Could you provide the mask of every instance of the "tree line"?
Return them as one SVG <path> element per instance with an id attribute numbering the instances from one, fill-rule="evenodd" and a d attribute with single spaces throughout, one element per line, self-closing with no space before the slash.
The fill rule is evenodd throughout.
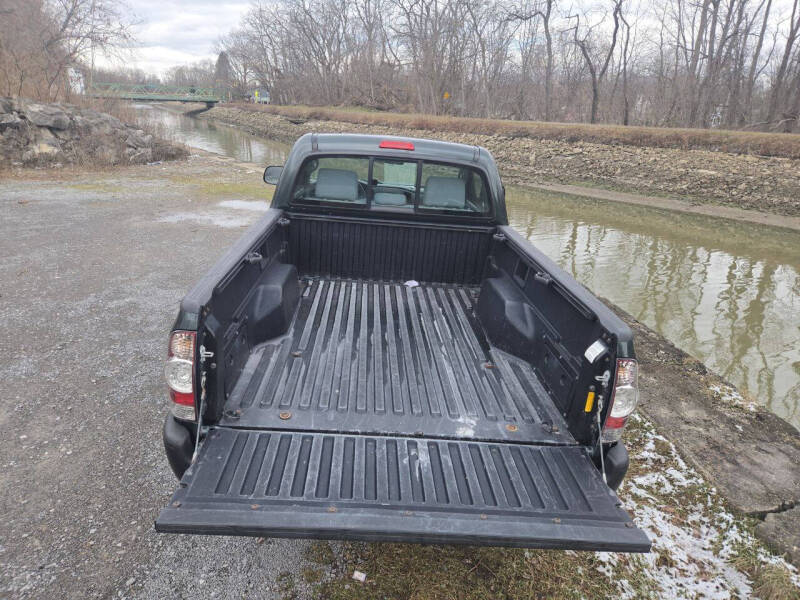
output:
<path id="1" fill-rule="evenodd" d="M 117 0 L 0 0 L 0 96 L 22 96 L 42 100 L 55 100 L 69 98 L 77 86 L 74 80 L 83 72 L 90 73 L 95 52 L 111 55 L 132 42 L 134 21 L 124 5 Z"/>
<path id="2" fill-rule="evenodd" d="M 276 0 L 255 2 L 235 30 L 222 37 L 218 45 L 228 63 L 233 85 L 243 90 L 258 85 L 269 88 L 273 103 L 342 104 L 465 116 L 670 126 L 752 128 L 787 131 L 800 127 L 800 0 L 608 0 Z"/>
<path id="3" fill-rule="evenodd" d="M 220 58 L 175 67 L 159 77 L 136 70 L 102 71 L 91 67 L 93 52 L 111 53 L 131 43 L 135 25 L 120 0 L 0 0 L 0 94 L 58 100 L 71 95 L 70 73 L 81 70 L 86 80 L 151 82 L 156 80 L 179 85 L 224 85 L 244 97 L 255 87 L 268 88 L 272 102 L 284 104 L 344 105 L 462 116 L 664 126 L 747 128 L 775 131 L 800 131 L 800 0 L 485 0 L 255 0 L 237 27 L 215 42 Z"/>

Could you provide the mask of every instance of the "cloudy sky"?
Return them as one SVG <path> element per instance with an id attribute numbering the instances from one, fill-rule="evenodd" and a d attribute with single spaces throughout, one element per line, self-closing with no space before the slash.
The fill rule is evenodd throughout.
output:
<path id="1" fill-rule="evenodd" d="M 128 0 L 127 4 L 141 24 L 136 31 L 137 45 L 124 56 L 124 66 L 141 68 L 146 71 L 161 74 L 171 66 L 183 64 L 206 58 L 216 58 L 213 48 L 218 38 L 236 26 L 249 6 L 248 0 L 233 1 L 223 0 Z M 120 64 L 119 60 L 97 57 L 98 64 Z"/>

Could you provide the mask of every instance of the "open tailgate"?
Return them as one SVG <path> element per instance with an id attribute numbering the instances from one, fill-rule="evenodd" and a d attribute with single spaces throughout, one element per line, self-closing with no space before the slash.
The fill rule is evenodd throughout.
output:
<path id="1" fill-rule="evenodd" d="M 195 462 L 185 474 L 168 506 L 161 511 L 154 525 L 159 532 L 434 543 L 454 543 L 545 548 L 647 552 L 651 542 L 633 523 L 580 446 L 545 446 L 453 440 L 218 428 L 211 430 Z"/>

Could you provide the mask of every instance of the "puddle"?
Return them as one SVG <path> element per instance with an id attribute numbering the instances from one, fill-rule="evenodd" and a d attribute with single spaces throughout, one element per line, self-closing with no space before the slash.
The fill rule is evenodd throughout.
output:
<path id="1" fill-rule="evenodd" d="M 257 220 L 256 216 L 229 215 L 224 213 L 219 213 L 208 212 L 204 213 L 177 213 L 165 216 L 159 219 L 159 222 L 177 224 L 187 222 L 192 222 L 203 225 L 211 225 L 226 228 L 242 228 L 247 227 Z"/>
<path id="2" fill-rule="evenodd" d="M 218 203 L 218 206 L 224 208 L 229 208 L 237 210 L 242 210 L 263 212 L 269 209 L 269 203 L 262 201 L 229 200 Z"/>

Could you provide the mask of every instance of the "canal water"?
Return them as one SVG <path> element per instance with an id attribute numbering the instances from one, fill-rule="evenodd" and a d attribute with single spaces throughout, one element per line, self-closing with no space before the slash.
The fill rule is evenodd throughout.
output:
<path id="1" fill-rule="evenodd" d="M 191 117 L 183 113 L 148 104 L 134 104 L 142 121 L 146 122 L 153 130 L 167 138 L 184 144 L 188 146 L 231 157 L 243 162 L 251 162 L 265 165 L 282 164 L 290 148 L 289 146 L 254 136 L 240 129 L 214 123 L 204 119 Z"/>
<path id="2" fill-rule="evenodd" d="M 741 391 L 800 428 L 800 233 L 621 204 L 559 196 L 511 187 L 507 197 L 510 223 L 594 293 L 610 300 L 736 385 Z M 175 139 L 194 147 L 261 164 L 282 164 L 289 147 L 233 128 L 147 106 L 141 111 Z"/>

